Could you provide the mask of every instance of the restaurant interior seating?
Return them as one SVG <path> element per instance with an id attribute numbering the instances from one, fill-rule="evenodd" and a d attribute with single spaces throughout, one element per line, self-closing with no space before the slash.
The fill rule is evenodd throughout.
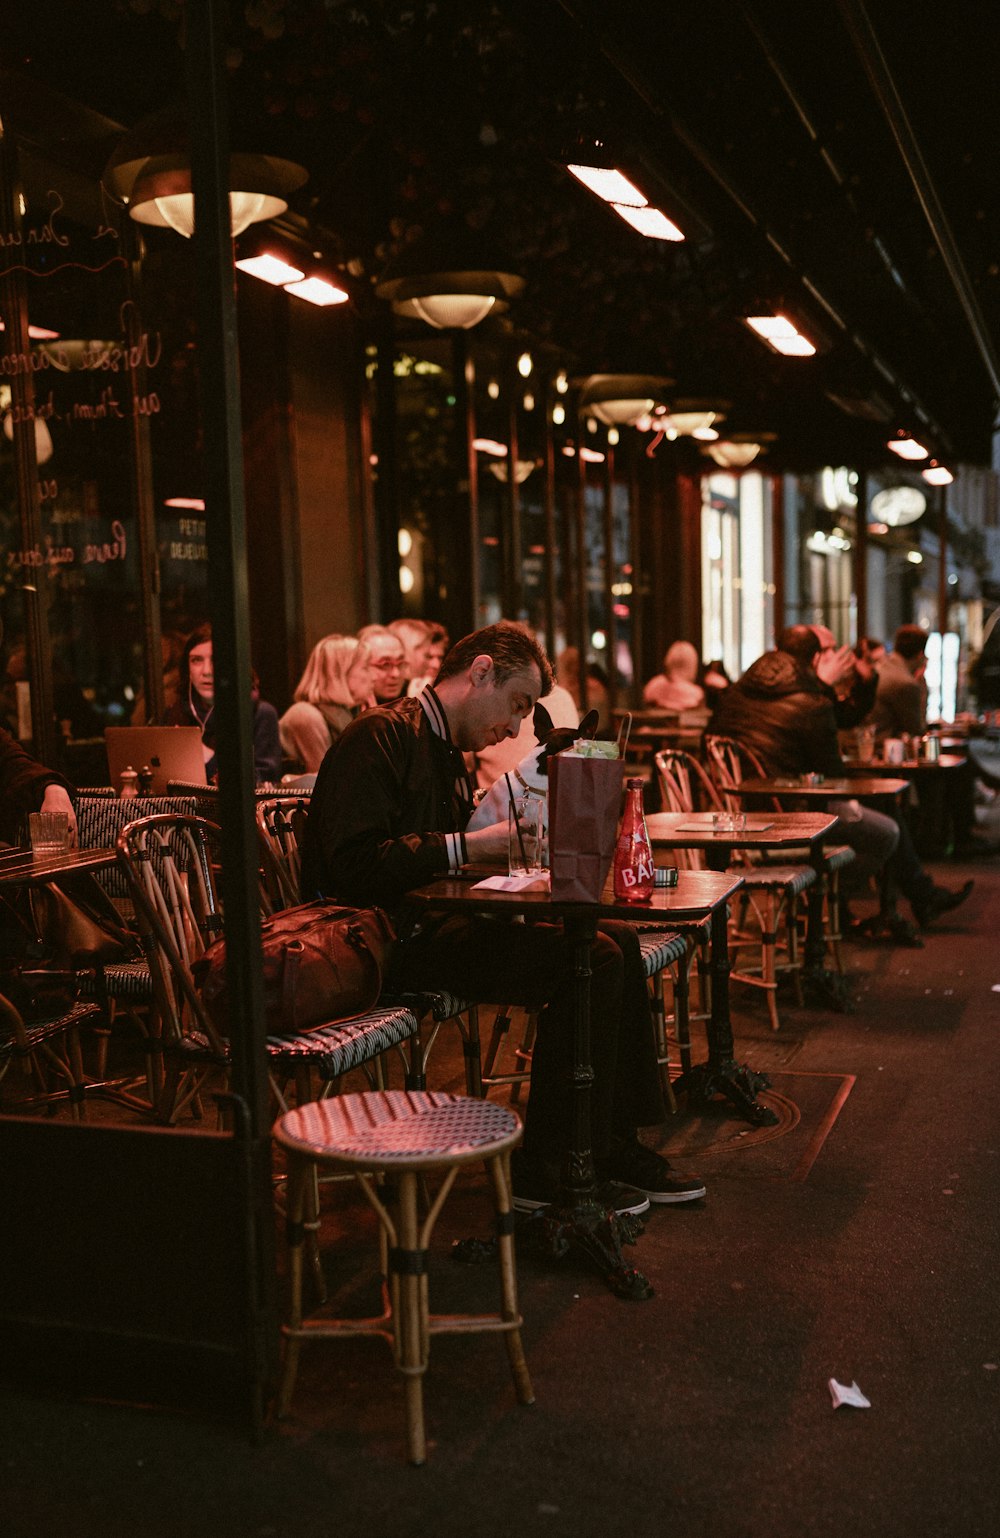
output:
<path id="1" fill-rule="evenodd" d="M 798 924 L 798 897 L 816 881 L 816 870 L 810 865 L 796 864 L 754 865 L 742 851 L 734 851 L 735 858 L 729 869 L 743 878 L 739 919 L 731 931 L 732 981 L 745 983 L 764 992 L 772 1029 L 781 1028 L 776 997 L 780 977 L 791 976 L 798 1004 L 802 1003 Z M 690 815 L 700 809 L 716 811 L 724 810 L 719 794 L 700 762 L 681 750 L 660 751 L 655 758 L 664 810 Z M 702 850 L 680 851 L 687 868 L 698 869 L 705 865 Z M 752 945 L 759 951 L 757 964 L 740 964 L 740 953 Z M 785 939 L 779 955 L 779 932 Z M 746 928 L 752 918 L 753 928 Z"/>
<path id="2" fill-rule="evenodd" d="M 279 1417 L 289 1412 L 302 1344 L 308 1340 L 379 1336 L 389 1343 L 405 1384 L 407 1449 L 410 1462 L 419 1465 L 427 1459 L 422 1385 L 432 1336 L 438 1333 L 502 1333 L 518 1402 L 531 1405 L 534 1395 L 520 1337 L 509 1155 L 521 1138 L 521 1125 L 513 1112 L 495 1103 L 446 1093 L 397 1091 L 353 1094 L 301 1106 L 277 1119 L 273 1134 L 289 1165 L 288 1199 L 291 1299 L 278 1407 Z M 303 1256 L 306 1234 L 316 1223 L 317 1164 L 351 1174 L 378 1218 L 382 1313 L 371 1318 L 303 1319 Z M 486 1167 L 493 1199 L 501 1295 L 499 1311 L 491 1314 L 434 1316 L 429 1309 L 428 1254 L 433 1227 L 461 1168 L 481 1161 Z M 441 1178 L 426 1216 L 418 1210 L 419 1184 L 430 1174 Z M 395 1192 L 395 1214 L 388 1207 L 389 1192 Z"/>

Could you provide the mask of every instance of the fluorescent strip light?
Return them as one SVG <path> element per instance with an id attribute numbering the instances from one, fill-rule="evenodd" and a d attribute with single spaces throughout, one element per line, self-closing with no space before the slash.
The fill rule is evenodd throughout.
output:
<path id="1" fill-rule="evenodd" d="M 312 304 L 324 307 L 347 302 L 349 295 L 343 290 L 317 277 L 311 277 L 302 281 L 288 283 L 284 285 L 285 291 Z"/>
<path id="2" fill-rule="evenodd" d="M 54 340 L 60 338 L 60 333 L 49 329 L 29 324 L 28 329 L 28 335 L 30 339 L 37 340 Z M 0 319 L 0 332 L 4 332 L 6 329 L 5 323 Z"/>
<path id="3" fill-rule="evenodd" d="M 913 461 L 928 458 L 928 450 L 911 437 L 891 439 L 887 444 L 888 448 L 904 460 Z"/>
<path id="4" fill-rule="evenodd" d="M 164 506 L 179 509 L 197 511 L 205 511 L 205 499 L 188 497 L 174 497 L 165 500 Z"/>
<path id="5" fill-rule="evenodd" d="M 613 202 L 612 206 L 617 214 L 641 234 L 647 237 L 676 242 L 683 241 L 685 237 L 682 231 L 658 209 L 650 206 L 630 207 L 618 202 Z"/>
<path id="6" fill-rule="evenodd" d="M 507 456 L 508 449 L 506 445 L 489 438 L 475 438 L 472 445 L 475 450 L 485 453 L 494 457 L 503 458 Z"/>
<path id="7" fill-rule="evenodd" d="M 601 199 L 609 203 L 618 203 L 634 207 L 645 207 L 649 200 L 617 169 L 569 164 L 566 169 Z"/>
<path id="8" fill-rule="evenodd" d="M 304 278 L 304 273 L 274 255 L 265 253 L 258 256 L 239 260 L 234 264 L 238 269 L 258 278 L 275 286 L 283 286 Z"/>
<path id="9" fill-rule="evenodd" d="M 813 356 L 817 349 L 785 316 L 778 314 L 767 316 L 754 316 L 746 317 L 746 323 L 757 335 L 777 352 L 785 356 Z"/>

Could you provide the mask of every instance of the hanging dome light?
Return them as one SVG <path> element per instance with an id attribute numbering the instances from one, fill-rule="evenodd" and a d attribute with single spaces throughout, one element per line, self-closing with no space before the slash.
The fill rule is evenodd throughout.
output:
<path id="1" fill-rule="evenodd" d="M 580 391 L 580 405 L 607 427 L 632 425 L 651 413 L 673 381 L 663 376 L 602 374 L 588 376 L 576 382 Z"/>
<path id="2" fill-rule="evenodd" d="M 712 459 L 720 468 L 730 470 L 747 469 L 777 436 L 771 432 L 733 434 L 713 442 L 705 443 L 701 451 Z"/>
<path id="3" fill-rule="evenodd" d="M 123 136 L 105 168 L 101 183 L 111 198 L 128 209 L 130 217 L 139 224 L 172 229 L 188 239 L 194 232 L 194 199 L 192 190 L 189 136 L 185 112 L 175 106 L 152 115 Z M 230 155 L 229 172 L 231 233 L 235 237 L 253 223 L 273 219 L 286 210 L 289 196 L 308 179 L 306 171 L 297 164 L 274 156 L 241 152 Z"/>
<path id="4" fill-rule="evenodd" d="M 524 280 L 515 274 L 502 270 L 493 253 L 486 252 L 481 241 L 463 225 L 456 229 L 420 237 L 394 256 L 376 283 L 375 296 L 388 301 L 398 315 L 422 320 L 436 329 L 471 329 L 492 313 L 502 313 L 524 288 Z"/>

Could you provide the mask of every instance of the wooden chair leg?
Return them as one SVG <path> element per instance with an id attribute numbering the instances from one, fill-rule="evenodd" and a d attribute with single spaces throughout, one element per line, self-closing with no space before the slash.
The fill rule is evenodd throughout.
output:
<path id="1" fill-rule="evenodd" d="M 502 1319 L 520 1322 L 513 1234 L 513 1206 L 509 1155 L 500 1155 L 486 1161 L 493 1186 L 497 1216 L 498 1252 L 500 1275 Z M 525 1405 L 533 1404 L 535 1397 L 518 1327 L 504 1332 L 508 1360 L 518 1402 Z"/>
<path id="2" fill-rule="evenodd" d="M 303 1253 L 305 1234 L 304 1223 L 307 1189 L 311 1184 L 310 1171 L 304 1162 L 289 1155 L 286 1222 L 289 1265 L 289 1321 L 285 1333 L 285 1352 L 278 1394 L 277 1413 L 279 1418 L 287 1415 L 296 1380 L 301 1344 L 300 1332 L 302 1324 Z"/>
<path id="3" fill-rule="evenodd" d="M 429 1339 L 426 1252 L 420 1247 L 417 1202 L 417 1178 L 413 1171 L 400 1171 L 398 1176 L 399 1246 L 396 1257 L 398 1300 L 394 1313 L 399 1371 L 404 1374 L 408 1455 L 411 1463 L 421 1466 L 426 1460 L 426 1437 L 423 1400 L 423 1376 L 427 1367 Z M 419 1270 L 422 1256 L 425 1268 Z"/>

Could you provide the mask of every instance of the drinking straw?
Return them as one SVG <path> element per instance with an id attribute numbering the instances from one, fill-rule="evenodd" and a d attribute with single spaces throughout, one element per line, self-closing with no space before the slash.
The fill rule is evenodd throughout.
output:
<path id="1" fill-rule="evenodd" d="M 631 712 L 626 712 L 620 723 L 616 745 L 618 748 L 618 756 L 623 759 L 626 755 L 633 719 Z M 624 731 L 624 744 L 622 741 L 622 735 Z"/>
<path id="2" fill-rule="evenodd" d="M 514 796 L 508 772 L 504 774 L 507 786 L 509 799 L 509 809 L 516 831 L 522 860 L 525 871 L 529 870 L 529 863 L 521 830 Z"/>

